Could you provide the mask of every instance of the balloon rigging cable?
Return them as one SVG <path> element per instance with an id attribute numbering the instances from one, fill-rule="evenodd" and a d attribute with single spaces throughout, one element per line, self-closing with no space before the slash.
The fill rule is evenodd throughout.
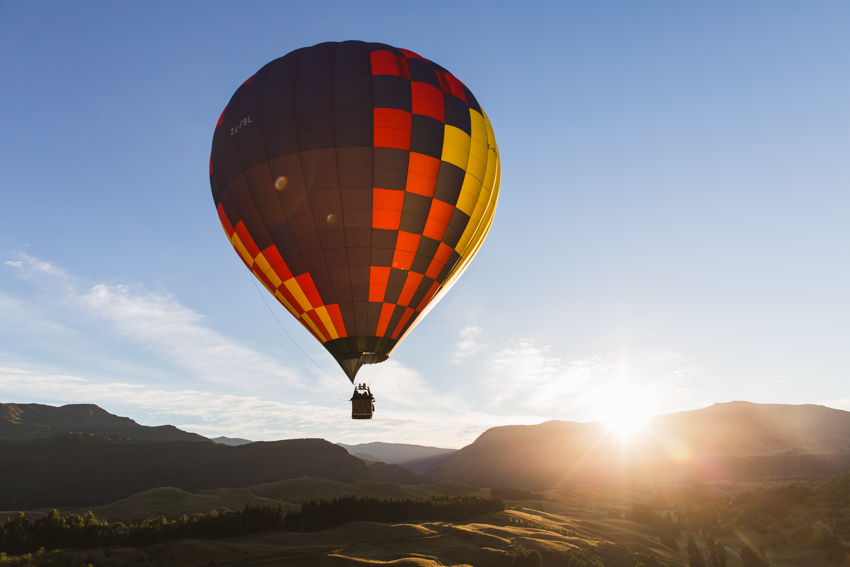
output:
<path id="1" fill-rule="evenodd" d="M 296 342 L 281 323 L 269 305 L 261 291 L 257 285 L 256 280 L 252 275 L 249 276 L 258 292 L 258 293 L 275 320 L 290 340 L 302 353 L 308 359 L 318 368 L 335 380 L 347 386 L 349 385 L 343 383 L 340 379 L 334 376 L 328 372 L 311 358 Z"/>

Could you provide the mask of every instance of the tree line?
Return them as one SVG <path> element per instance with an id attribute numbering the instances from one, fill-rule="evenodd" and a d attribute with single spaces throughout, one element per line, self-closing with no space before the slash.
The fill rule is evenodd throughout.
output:
<path id="1" fill-rule="evenodd" d="M 301 531 L 317 531 L 345 523 L 357 521 L 389 522 L 422 521 L 459 521 L 478 516 L 502 511 L 506 508 L 500 498 L 484 498 L 472 495 L 446 496 L 433 496 L 427 499 L 382 499 L 368 496 L 362 497 L 347 495 L 332 500 L 305 501 L 302 505 L 298 520 Z"/>
<path id="2" fill-rule="evenodd" d="M 54 508 L 44 517 L 32 522 L 21 512 L 0 525 L 0 552 L 15 554 L 32 552 L 42 548 L 46 550 L 125 546 L 140 547 L 173 539 L 190 538 L 213 539 L 260 532 L 281 528 L 286 515 L 282 503 L 261 505 L 248 502 L 242 511 L 224 510 L 201 514 L 184 515 L 173 521 L 169 521 L 163 516 L 148 518 L 137 524 L 110 523 L 96 518 L 91 511 L 82 516 L 75 514 L 61 516 Z"/>
<path id="3" fill-rule="evenodd" d="M 300 512 L 286 512 L 282 504 L 256 504 L 248 502 L 242 511 L 217 510 L 204 514 L 184 515 L 171 522 L 162 516 L 148 518 L 136 524 L 111 523 L 99 519 L 90 511 L 82 516 L 75 514 L 63 516 L 53 509 L 45 517 L 31 522 L 22 511 L 0 525 L 0 552 L 15 555 L 33 552 L 37 550 L 78 549 L 121 546 L 140 547 L 175 539 L 191 538 L 216 539 L 280 529 L 292 531 L 317 531 L 353 521 L 395 522 L 412 521 L 457 521 L 505 509 L 502 500 L 463 495 L 459 496 L 436 496 L 426 499 L 384 499 L 369 497 L 345 496 L 331 500 L 305 501 Z"/>

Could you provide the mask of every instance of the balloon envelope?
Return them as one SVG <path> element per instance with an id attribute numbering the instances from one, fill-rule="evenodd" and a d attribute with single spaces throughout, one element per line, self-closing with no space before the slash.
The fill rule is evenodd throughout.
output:
<path id="1" fill-rule="evenodd" d="M 337 360 L 352 382 L 362 364 L 381 362 L 463 272 L 489 230 L 497 203 L 500 171 L 499 153 L 489 120 L 470 90 L 448 71 L 410 51 L 376 43 L 349 41 L 323 44 L 297 50 L 264 66 L 237 90 L 220 117 L 214 134 L 210 163 L 210 183 L 219 218 L 231 244 L 254 275 Z"/>

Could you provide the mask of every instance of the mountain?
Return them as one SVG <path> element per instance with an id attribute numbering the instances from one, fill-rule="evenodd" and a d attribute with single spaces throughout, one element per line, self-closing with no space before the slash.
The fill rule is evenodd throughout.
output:
<path id="1" fill-rule="evenodd" d="M 240 438 L 233 438 L 222 436 L 218 437 L 212 438 L 210 440 L 220 444 L 223 444 L 233 446 L 238 446 L 248 444 L 254 442 L 252 441 Z"/>
<path id="2" fill-rule="evenodd" d="M 553 421 L 531 426 L 507 426 L 488 429 L 470 445 L 434 463 L 424 476 L 433 481 L 448 480 L 491 486 L 542 487 L 639 482 L 731 480 L 772 476 L 829 475 L 850 471 L 850 412 L 812 405 L 763 405 L 744 402 L 729 402 L 698 410 L 658 416 L 650 420 L 642 432 L 626 442 L 620 439 L 603 424 Z"/>
<path id="3" fill-rule="evenodd" d="M 156 442 L 134 440 L 112 436 L 107 438 L 73 433 L 25 442 L 0 441 L 0 510 L 94 506 L 116 501 L 153 488 L 170 487 L 192 492 L 206 489 L 237 488 L 301 477 L 323 478 L 350 484 L 359 480 L 384 480 L 382 475 L 374 473 L 360 460 L 350 455 L 342 448 L 321 439 L 301 439 L 271 442 L 260 442 L 239 446 L 184 441 Z"/>
<path id="4" fill-rule="evenodd" d="M 453 454 L 456 450 L 409 444 L 403 444 L 375 442 L 361 444 L 349 445 L 338 443 L 338 445 L 346 449 L 350 454 L 358 456 L 364 460 L 369 461 L 379 460 L 385 463 L 398 465 L 410 471 L 422 475 L 434 462 Z"/>
<path id="5" fill-rule="evenodd" d="M 210 442 L 207 438 L 197 434 L 183 431 L 171 425 L 152 427 L 140 425 L 131 419 L 114 415 L 93 404 L 74 404 L 58 407 L 40 404 L 0 404 L 0 438 L 13 442 L 22 442 L 45 438 L 65 433 L 82 433 L 105 437 L 112 435 L 133 439 L 157 441 L 179 441 Z"/>

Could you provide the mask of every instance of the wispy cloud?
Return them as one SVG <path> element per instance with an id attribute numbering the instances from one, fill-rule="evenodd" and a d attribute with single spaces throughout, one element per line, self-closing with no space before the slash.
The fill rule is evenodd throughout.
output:
<path id="1" fill-rule="evenodd" d="M 454 357 L 455 361 L 458 361 L 476 354 L 487 349 L 488 345 L 482 341 L 482 329 L 474 326 L 469 326 L 462 329 L 459 334 L 460 339 L 457 345 Z"/>
<path id="2" fill-rule="evenodd" d="M 37 275 L 40 283 L 49 285 L 51 289 L 50 301 L 58 303 L 62 308 L 82 312 L 89 317 L 106 324 L 111 331 L 132 340 L 152 354 L 189 373 L 197 379 L 224 384 L 253 384 L 258 386 L 284 381 L 292 386 L 305 387 L 300 375 L 266 355 L 249 348 L 209 328 L 201 315 L 182 305 L 173 296 L 147 291 L 140 286 L 89 284 L 52 264 L 27 255 L 22 255 L 22 260 L 11 263 L 25 279 Z"/>

